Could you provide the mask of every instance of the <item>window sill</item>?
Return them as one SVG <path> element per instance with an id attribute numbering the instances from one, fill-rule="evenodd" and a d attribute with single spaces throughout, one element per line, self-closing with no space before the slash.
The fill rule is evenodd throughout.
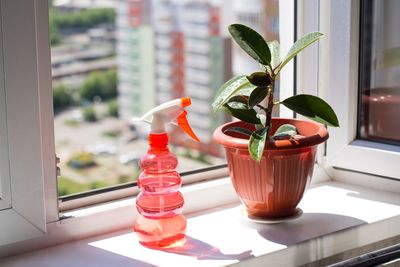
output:
<path id="1" fill-rule="evenodd" d="M 323 182 L 309 189 L 300 205 L 304 213 L 299 219 L 276 225 L 262 225 L 240 221 L 240 204 L 236 204 L 189 214 L 187 238 L 187 246 L 163 251 L 146 249 L 138 244 L 135 234 L 129 230 L 78 241 L 0 260 L 1 266 L 123 266 L 223 266 L 235 264 L 246 266 L 263 266 L 267 263 L 272 266 L 293 266 L 315 261 L 362 246 L 370 244 L 399 235 L 400 213 L 400 201 L 398 194 L 335 182 Z"/>

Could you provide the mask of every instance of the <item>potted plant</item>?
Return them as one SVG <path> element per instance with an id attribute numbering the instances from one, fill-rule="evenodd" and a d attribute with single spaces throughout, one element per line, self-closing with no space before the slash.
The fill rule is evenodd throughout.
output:
<path id="1" fill-rule="evenodd" d="M 212 107 L 215 112 L 222 110 L 240 120 L 227 123 L 215 130 L 214 139 L 225 147 L 230 174 L 235 190 L 246 207 L 248 215 L 266 219 L 281 219 L 295 215 L 298 211 L 297 207 L 311 179 L 316 153 L 317 145 L 327 140 L 328 134 L 325 125 L 338 127 L 339 123 L 336 115 L 332 108 L 323 100 L 317 96 L 302 94 L 293 96 L 281 101 L 274 101 L 275 80 L 284 66 L 305 48 L 319 39 L 323 35 L 318 32 L 309 33 L 295 42 L 283 60 L 280 59 L 280 47 L 278 41 L 266 42 L 260 34 L 245 25 L 233 24 L 228 28 L 231 35 L 236 42 L 246 53 L 260 64 L 262 71 L 255 72 L 247 76 L 243 75 L 234 77 L 221 86 L 217 92 Z M 272 118 L 273 107 L 283 105 L 295 112 L 312 120 L 307 120 Z"/>

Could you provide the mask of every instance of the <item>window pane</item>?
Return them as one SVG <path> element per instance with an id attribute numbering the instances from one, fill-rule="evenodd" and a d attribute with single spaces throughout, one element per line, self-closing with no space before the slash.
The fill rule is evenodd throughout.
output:
<path id="1" fill-rule="evenodd" d="M 361 95 L 360 105 L 359 134 L 361 138 L 387 143 L 400 144 L 400 125 L 399 121 L 400 107 L 400 31 L 397 29 L 400 24 L 400 16 L 398 16 L 400 8 L 400 1 L 394 0 L 362 1 L 361 40 L 360 83 Z"/>
<path id="2" fill-rule="evenodd" d="M 139 117 L 156 105 L 179 97 L 190 96 L 193 104 L 188 108 L 188 121 L 202 142 L 196 143 L 175 127 L 170 127 L 170 150 L 179 157 L 178 171 L 197 169 L 225 162 L 223 149 L 212 141 L 212 134 L 215 128 L 231 118 L 221 113 L 214 115 L 210 106 L 217 88 L 235 74 L 244 74 L 259 70 L 259 66 L 236 46 L 233 46 L 227 30 L 229 24 L 235 22 L 243 23 L 255 28 L 272 40 L 279 40 L 278 0 L 226 1 L 166 0 L 107 0 L 75 1 L 53 0 L 50 10 L 50 30 L 52 46 L 53 85 L 55 116 L 56 151 L 61 160 L 61 176 L 59 180 L 59 195 L 65 195 L 137 180 L 140 171 L 137 164 L 140 158 L 147 150 L 148 125 L 133 123 L 131 118 Z"/>

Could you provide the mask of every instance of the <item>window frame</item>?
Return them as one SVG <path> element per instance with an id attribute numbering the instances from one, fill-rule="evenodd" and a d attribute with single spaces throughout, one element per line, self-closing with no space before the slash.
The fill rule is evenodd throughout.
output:
<path id="1" fill-rule="evenodd" d="M 9 164 L 12 199 L 10 208 L 0 211 L 0 232 L 6 232 L 10 235 L 0 237 L 1 256 L 65 242 L 73 238 L 82 238 L 108 231 L 113 231 L 129 227 L 136 215 L 133 198 L 126 199 L 126 190 L 119 190 L 110 203 L 101 203 L 110 200 L 106 194 L 96 195 L 96 199 L 91 201 L 88 207 L 81 209 L 82 204 L 72 205 L 76 212 L 60 214 L 58 202 L 56 164 L 54 137 L 54 121 L 52 101 L 52 85 L 50 55 L 48 0 L 25 1 L 21 0 L 0 2 L 2 29 L 2 46 L 3 58 L 0 57 L 0 66 L 4 66 L 5 82 L 4 87 L 6 112 L 0 113 L 7 120 L 7 141 L 9 161 L 0 158 L 2 163 Z M 213 179 L 217 177 L 226 177 L 228 173 L 227 168 L 223 167 L 209 172 L 201 171 L 186 174 L 191 184 L 182 189 L 187 199 L 186 212 L 192 212 L 239 201 L 228 178 Z M 284 2 L 285 6 L 279 16 L 292 17 L 294 13 L 294 5 L 288 5 L 286 1 L 280 0 L 280 6 Z M 288 24 L 285 31 L 289 29 L 291 37 L 285 38 L 281 43 L 287 50 L 293 42 L 293 25 Z M 293 81 L 293 67 L 290 71 L 289 64 L 281 74 L 282 79 Z M 280 91 L 292 96 L 293 86 L 289 84 Z M 216 196 L 205 200 L 203 197 L 205 190 Z M 19 108 L 21 104 L 21 94 L 27 100 L 23 108 Z M 107 220 L 110 216 L 115 217 L 120 216 L 121 220 L 117 221 Z M 117 206 L 124 202 L 128 201 L 130 205 Z M 25 194 L 36 189 L 36 194 Z M 24 164 L 21 169 L 16 163 Z M 294 114 L 289 112 L 290 117 Z"/>
<path id="2" fill-rule="evenodd" d="M 84 207 L 104 202 L 120 199 L 137 195 L 139 191 L 137 188 L 130 189 L 129 183 L 124 185 L 118 185 L 80 193 L 68 196 L 59 197 L 59 208 L 61 212 Z M 279 17 L 290 18 L 280 21 L 279 27 L 281 42 L 280 40 L 281 51 L 287 52 L 292 45 L 295 39 L 295 17 L 296 7 L 294 2 L 282 0 L 279 0 Z M 198 169 L 186 171 L 179 174 L 184 178 L 183 185 L 189 185 L 198 182 L 208 181 L 209 179 L 227 177 L 228 173 L 227 163 L 219 165 L 215 165 Z M 280 73 L 280 100 L 284 99 L 293 95 L 294 91 L 295 74 L 294 61 L 290 61 Z M 281 116 L 288 118 L 294 118 L 293 112 L 284 106 L 280 104 L 279 109 Z M 137 182 L 132 182 L 130 185 L 135 186 Z"/>
<path id="3" fill-rule="evenodd" d="M 0 233 L 7 233 L 0 236 L 0 246 L 19 241 L 41 236 L 46 232 L 46 223 L 58 219 L 56 191 L 54 141 L 53 127 L 50 123 L 53 114 L 51 96 L 52 90 L 49 51 L 47 0 L 30 1 L 15 0 L 13 1 L 1 1 L 0 5 L 1 19 L 1 56 L 0 60 L 2 80 L 0 92 L 4 97 L 1 106 L 2 110 L 0 117 L 3 128 L 1 142 L 7 148 L 2 150 L 1 165 L 3 173 L 2 182 L 10 180 L 9 185 L 10 204 L 8 208 L 0 211 Z"/>
<path id="4" fill-rule="evenodd" d="M 330 128 L 330 137 L 327 143 L 327 152 L 325 166 L 337 170 L 348 170 L 395 179 L 400 179 L 400 165 L 394 164 L 400 160 L 400 147 L 392 145 L 357 139 L 357 133 L 359 85 L 359 56 L 360 8 L 360 1 L 352 1 L 341 0 L 328 2 L 320 1 L 320 28 L 326 35 L 320 42 L 319 78 L 320 94 L 331 104 L 338 115 L 341 126 L 337 128 Z M 331 18 L 335 18 L 335 23 L 331 23 Z"/>

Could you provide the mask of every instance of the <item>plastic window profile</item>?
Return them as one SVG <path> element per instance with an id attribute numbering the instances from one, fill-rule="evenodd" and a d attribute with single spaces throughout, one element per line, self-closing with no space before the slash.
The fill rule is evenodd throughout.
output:
<path id="1" fill-rule="evenodd" d="M 59 211 L 62 212 L 79 208 L 86 207 L 97 204 L 135 196 L 139 193 L 136 181 L 124 184 L 114 186 L 85 192 L 59 197 Z M 194 170 L 183 172 L 180 173 L 183 181 L 183 185 L 190 185 L 228 176 L 228 171 L 227 164 L 223 164 L 219 165 L 215 165 L 210 167 Z"/>

